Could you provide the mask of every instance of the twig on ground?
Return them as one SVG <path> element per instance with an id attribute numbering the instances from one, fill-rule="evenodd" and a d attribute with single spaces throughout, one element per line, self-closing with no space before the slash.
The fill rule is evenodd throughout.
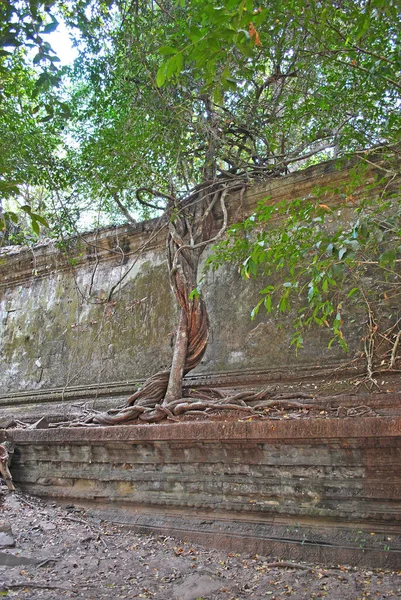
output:
<path id="1" fill-rule="evenodd" d="M 82 519 L 80 519 L 75 517 L 65 516 L 60 517 L 65 520 L 67 520 L 81 524 L 85 525 L 86 526 L 93 531 L 95 531 L 97 535 L 97 541 L 100 541 L 107 550 L 108 546 L 103 538 L 99 529 L 95 528 L 88 522 Z"/>
<path id="2" fill-rule="evenodd" d="M 37 583 L 29 581 L 21 581 L 23 582 L 11 583 L 5 583 L 2 585 L 3 589 L 13 589 L 26 588 L 47 589 L 51 589 L 67 591 L 73 591 L 74 589 L 73 587 L 69 587 L 47 583 Z"/>
<path id="3" fill-rule="evenodd" d="M 49 558 L 43 561 L 36 566 L 39 568 L 43 567 L 47 564 L 51 562 L 58 562 L 59 559 L 54 557 L 55 558 Z"/>
<path id="4" fill-rule="evenodd" d="M 270 568 L 290 568 L 308 570 L 312 570 L 312 567 L 310 567 L 306 565 L 298 563 L 286 562 L 282 561 L 282 562 L 278 561 L 278 562 L 265 563 L 264 566 L 266 566 Z"/>
<path id="5" fill-rule="evenodd" d="M 36 509 L 37 507 L 35 505 L 24 498 L 21 496 L 19 495 L 17 496 L 20 501 L 25 504 L 31 508 Z"/>
<path id="6" fill-rule="evenodd" d="M 75 517 L 65 516 L 60 517 L 65 520 L 67 520 L 85 525 L 86 526 L 91 527 L 89 523 L 86 521 Z"/>
<path id="7" fill-rule="evenodd" d="M 391 357 L 389 365 L 389 369 L 393 368 L 395 364 L 397 351 L 401 336 L 401 330 L 400 330 L 397 335 L 394 342 L 391 354 Z"/>

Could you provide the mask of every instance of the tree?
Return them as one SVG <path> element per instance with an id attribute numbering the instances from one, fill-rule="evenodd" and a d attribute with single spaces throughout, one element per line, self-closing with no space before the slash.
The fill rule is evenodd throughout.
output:
<path id="1" fill-rule="evenodd" d="M 335 3 L 273 0 L 263 7 L 249 0 L 228 0 L 221 6 L 202 0 L 177 2 L 149 0 L 144 2 L 107 2 L 49 3 L 51 10 L 59 7 L 65 20 L 80 33 L 77 40 L 83 52 L 71 75 L 75 89 L 71 100 L 72 120 L 70 131 L 76 142 L 67 153 L 72 166 L 70 184 L 78 197 L 94 195 L 121 206 L 128 217 L 130 207 L 164 213 L 168 224 L 168 261 L 171 284 L 181 311 L 171 369 L 155 374 L 128 401 L 127 406 L 119 411 L 91 418 L 93 422 L 116 423 L 139 419 L 155 421 L 195 408 L 202 409 L 217 402 L 213 395 L 203 392 L 195 398 L 182 398 L 182 377 L 199 363 L 206 349 L 209 330 L 207 312 L 198 283 L 198 268 L 202 252 L 211 241 L 219 241 L 227 226 L 227 205 L 233 194 L 243 194 L 249 184 L 271 177 L 278 177 L 312 159 L 339 156 L 379 144 L 398 149 L 400 125 L 399 109 L 401 82 L 399 75 L 400 52 L 398 24 L 400 17 L 398 3 L 381 0 L 341 1 Z M 223 399 L 226 406 L 237 406 L 245 401 L 268 402 L 264 392 Z M 216 221 L 218 212 L 222 215 L 220 227 Z"/>
<path id="2" fill-rule="evenodd" d="M 57 155 L 63 123 L 68 114 L 68 107 L 53 90 L 61 83 L 62 71 L 56 66 L 60 59 L 56 56 L 49 43 L 44 40 L 43 35 L 54 31 L 58 24 L 57 20 L 48 14 L 55 2 L 13 2 L 4 0 L 0 5 L 0 242 L 9 240 L 11 224 L 21 224 L 21 212 L 34 235 L 39 235 L 40 225 L 48 226 L 44 217 L 45 205 L 43 193 L 35 203 L 35 187 L 52 189 L 54 181 L 60 187 L 61 162 Z M 12 208 L 6 209 L 6 201 L 11 201 Z"/>

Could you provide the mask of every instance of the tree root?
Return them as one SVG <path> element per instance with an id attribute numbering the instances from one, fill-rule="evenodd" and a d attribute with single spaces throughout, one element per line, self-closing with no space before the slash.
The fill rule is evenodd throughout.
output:
<path id="1" fill-rule="evenodd" d="M 130 397 L 129 402 L 136 396 L 139 402 L 119 409 L 112 409 L 104 413 L 97 412 L 90 414 L 85 418 L 70 422 L 51 423 L 48 427 L 61 427 L 65 426 L 76 427 L 100 426 L 141 423 L 158 423 L 165 420 L 178 421 L 185 415 L 197 415 L 223 411 L 235 411 L 242 412 L 249 416 L 263 416 L 263 413 L 271 409 L 286 410 L 316 409 L 321 410 L 325 407 L 317 404 L 302 402 L 303 399 L 311 399 L 310 395 L 302 393 L 281 394 L 274 396 L 270 390 L 254 391 L 247 390 L 232 394 L 210 388 L 190 389 L 188 395 L 170 402 L 155 401 L 156 393 L 152 398 L 136 395 L 143 392 L 143 388 Z M 157 374 L 149 384 L 148 389 L 155 393 L 158 383 L 166 383 L 165 372 Z"/>
<path id="2" fill-rule="evenodd" d="M 308 566 L 304 564 L 298 563 L 284 562 L 283 560 L 282 562 L 276 561 L 278 562 L 265 563 L 264 565 L 265 567 L 274 568 L 289 568 L 307 570 L 312 570 L 312 567 Z"/>
<path id="3" fill-rule="evenodd" d="M 15 485 L 14 487 L 12 476 L 9 470 L 9 466 L 10 458 L 8 451 L 5 445 L 0 445 L 0 474 L 4 480 L 7 486 L 10 491 L 15 491 Z"/>

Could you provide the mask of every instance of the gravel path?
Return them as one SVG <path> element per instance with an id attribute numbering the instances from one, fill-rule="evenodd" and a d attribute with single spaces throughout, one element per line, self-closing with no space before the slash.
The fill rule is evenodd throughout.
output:
<path id="1" fill-rule="evenodd" d="M 181 542 L 169 537 L 139 535 L 126 528 L 107 523 L 93 517 L 90 512 L 70 506 L 64 507 L 19 493 L 11 494 L 5 492 L 0 505 L 0 557 L 0 597 L 35 600 L 83 599 L 87 600 L 151 598 L 157 600 L 272 600 L 324 598 L 330 600 L 349 600 L 401 598 L 401 572 L 368 570 L 339 566 L 327 568 L 318 565 L 298 564 L 293 568 L 271 563 L 273 559 L 268 557 L 231 554 Z"/>

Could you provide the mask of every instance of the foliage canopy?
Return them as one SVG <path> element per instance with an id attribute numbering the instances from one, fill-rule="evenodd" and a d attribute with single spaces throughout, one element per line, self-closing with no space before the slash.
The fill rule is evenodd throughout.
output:
<path id="1" fill-rule="evenodd" d="M 20 121 L 19 140 L 32 140 L 37 133 L 43 138 L 36 146 L 24 183 L 36 184 L 39 178 L 31 173 L 44 144 L 54 132 L 59 138 L 44 151 L 53 155 L 53 160 L 68 156 L 67 177 L 56 185 L 82 200 L 82 196 L 100 197 L 111 207 L 117 196 L 126 208 L 137 208 L 139 196 L 155 206 L 165 207 L 162 196 L 152 203 L 153 193 L 145 190 L 137 195 L 138 187 L 155 188 L 166 194 L 184 194 L 204 178 L 206 165 L 212 175 L 245 173 L 251 178 L 281 173 L 316 155 L 321 159 L 381 144 L 398 145 L 400 120 L 400 14 L 398 2 L 389 0 L 323 2 L 296 0 L 260 3 L 249 0 L 227 0 L 221 5 L 202 0 L 155 2 L 80 0 L 74 3 L 57 0 L 6 1 L 1 4 L 2 16 L 0 69 L 2 102 L 1 123 L 5 130 L 11 122 Z M 60 88 L 65 69 L 60 69 L 46 36 L 64 20 L 82 53 Z M 11 164 L 25 150 L 6 140 L 5 147 Z M 4 166 L 3 179 L 22 180 Z M 60 116 L 68 133 L 60 131 Z M 52 133 L 45 128 L 46 121 L 52 124 Z M 32 132 L 32 115 L 38 115 Z"/>
<path id="2" fill-rule="evenodd" d="M 335 2 L 295 0 L 226 0 L 220 6 L 210 0 L 146 0 L 141 3 L 130 0 L 18 1 L 7 0 L 1 3 L 0 56 L 1 131 L 0 190 L 3 200 L 12 196 L 19 202 L 25 185 L 32 191 L 43 185 L 46 193 L 39 206 L 42 217 L 24 200 L 25 212 L 32 213 L 35 230 L 45 216 L 57 232 L 71 229 L 89 205 L 98 204 L 98 221 L 117 220 L 119 210 L 127 220 L 161 213 L 172 203 L 176 209 L 200 187 L 239 180 L 250 183 L 277 176 L 325 159 L 342 157 L 371 148 L 384 148 L 396 161 L 386 168 L 396 180 L 400 135 L 401 52 L 400 37 L 400 6 L 396 0 L 339 0 Z M 264 289 L 262 302 L 269 311 L 276 305 L 280 311 L 288 308 L 291 294 L 305 290 L 311 312 L 298 317 L 294 345 L 301 346 L 303 324 L 330 322 L 334 337 L 343 347 L 339 301 L 333 302 L 329 293 L 345 275 L 341 266 L 361 256 L 367 243 L 376 244 L 390 211 L 391 235 L 380 241 L 378 265 L 394 267 L 399 251 L 399 217 L 386 193 L 380 193 L 376 205 L 356 214 L 350 228 L 329 233 L 317 225 L 325 220 L 325 210 L 316 200 L 273 208 L 286 218 L 273 240 L 255 227 L 271 219 L 264 205 L 254 218 L 233 230 L 216 263 L 226 258 L 241 263 L 245 277 L 284 266 L 293 272 L 274 301 L 276 289 Z M 72 68 L 61 68 L 45 35 L 55 30 L 59 21 L 65 21 L 81 53 Z M 313 246 L 326 250 L 305 269 L 302 261 Z M 16 217 L 11 210 L 2 212 L 3 223 Z"/>

